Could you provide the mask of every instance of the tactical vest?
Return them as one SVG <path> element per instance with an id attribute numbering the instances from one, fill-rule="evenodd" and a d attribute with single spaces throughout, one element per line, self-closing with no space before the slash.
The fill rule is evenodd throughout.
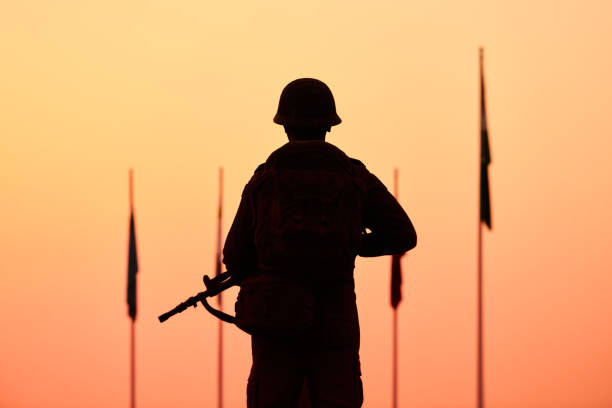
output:
<path id="1" fill-rule="evenodd" d="M 273 153 L 257 174 L 248 190 L 254 206 L 254 237 L 258 267 L 257 276 L 244 280 L 236 305 L 236 324 L 248 333 L 298 333 L 308 329 L 312 323 L 315 305 L 313 287 L 335 281 L 352 279 L 355 258 L 359 250 L 362 228 L 363 184 L 353 173 L 353 164 L 343 152 L 326 142 L 292 142 Z"/>
<path id="2" fill-rule="evenodd" d="M 255 211 L 255 243 L 259 271 L 311 279 L 334 279 L 336 274 L 352 273 L 361 238 L 363 191 L 362 182 L 353 175 L 353 166 L 349 158 L 337 148 L 324 142 L 293 142 L 271 155 L 264 167 L 252 194 Z"/>

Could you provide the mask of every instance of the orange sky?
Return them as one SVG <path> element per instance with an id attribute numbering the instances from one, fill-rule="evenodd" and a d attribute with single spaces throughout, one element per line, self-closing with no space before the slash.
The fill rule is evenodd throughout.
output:
<path id="1" fill-rule="evenodd" d="M 322 79 L 332 88 L 343 123 L 327 139 L 363 162 L 391 188 L 393 166 L 400 167 L 400 199 L 419 233 L 419 246 L 404 259 L 404 299 L 400 311 L 400 407 L 473 407 L 475 398 L 475 296 L 478 124 L 478 47 L 484 45 L 489 127 L 493 161 L 490 171 L 494 232 L 485 234 L 485 372 L 487 407 L 612 407 L 611 239 L 612 107 L 612 4 L 605 1 L 430 1 L 417 3 L 386 0 L 234 3 L 190 1 L 105 2 L 28 0 L 3 4 L 0 14 L 0 166 L 1 180 L 0 295 L 0 407 L 120 407 L 129 404 L 129 323 L 125 301 L 128 212 L 127 168 L 135 168 L 136 222 L 139 248 L 138 401 L 140 407 L 203 407 L 215 405 L 216 321 L 200 309 L 188 311 L 160 326 L 155 317 L 201 288 L 201 274 L 213 272 L 217 167 L 225 166 L 227 231 L 242 191 L 254 168 L 285 140 L 282 128 L 271 123 L 281 89 L 289 81 L 305 75 Z M 390 354 L 389 259 L 358 259 L 356 277 L 362 332 L 365 407 L 389 407 L 391 384 Z M 243 407 L 250 355 L 248 336 L 229 325 L 226 330 L 226 408 Z"/>

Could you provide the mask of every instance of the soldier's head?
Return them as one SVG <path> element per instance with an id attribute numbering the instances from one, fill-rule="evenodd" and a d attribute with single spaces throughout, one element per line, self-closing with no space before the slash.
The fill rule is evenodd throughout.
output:
<path id="1" fill-rule="evenodd" d="M 335 103 L 331 90 L 321 81 L 310 78 L 302 78 L 290 82 L 283 90 L 280 97 L 277 113 L 273 119 L 275 123 L 283 125 L 289 140 L 324 140 L 327 133 L 332 127 L 342 122 L 336 112 Z"/>

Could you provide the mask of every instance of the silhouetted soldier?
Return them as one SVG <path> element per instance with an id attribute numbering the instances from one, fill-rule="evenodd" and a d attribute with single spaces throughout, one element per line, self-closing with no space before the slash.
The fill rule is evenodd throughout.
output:
<path id="1" fill-rule="evenodd" d="M 302 385 L 306 380 L 312 407 L 361 407 L 363 399 L 359 354 L 359 328 L 353 277 L 355 256 L 370 257 L 403 253 L 416 245 L 416 233 L 406 213 L 381 182 L 359 161 L 348 157 L 341 150 L 325 141 L 326 133 L 340 122 L 331 91 L 322 81 L 306 78 L 293 81 L 283 89 L 274 122 L 284 126 L 289 142 L 271 154 L 265 163 L 259 166 L 244 190 L 239 208 L 224 247 L 224 262 L 233 275 L 243 280 L 236 305 L 237 325 L 252 335 L 253 363 L 247 387 L 248 408 L 296 408 Z"/>

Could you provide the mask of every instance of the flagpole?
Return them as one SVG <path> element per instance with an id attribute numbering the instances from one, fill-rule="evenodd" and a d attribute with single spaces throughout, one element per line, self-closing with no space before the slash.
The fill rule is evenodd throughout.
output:
<path id="1" fill-rule="evenodd" d="M 484 102 L 483 77 L 483 48 L 479 48 L 479 63 L 481 90 L 480 94 L 481 100 L 481 133 L 479 136 L 480 140 L 479 165 L 479 195 L 478 199 L 479 205 L 478 228 L 477 257 L 477 408 L 484 408 L 483 359 L 483 284 L 482 261 L 482 222 L 483 218 L 482 191 L 483 182 L 482 177 L 482 164 L 483 150 L 482 135 L 483 107 Z"/>
<path id="2" fill-rule="evenodd" d="M 398 376 L 398 319 L 397 312 L 398 308 L 394 306 L 393 311 L 393 331 L 392 335 L 393 349 L 392 379 L 392 408 L 397 408 Z M 398 186 L 398 170 L 396 167 L 394 170 L 394 194 L 397 201 L 399 199 Z"/>
<path id="3" fill-rule="evenodd" d="M 131 399 L 131 408 L 135 408 L 135 322 L 133 319 L 131 322 L 131 375 L 130 379 Z"/>
<path id="4" fill-rule="evenodd" d="M 221 251 L 222 229 L 222 216 L 223 194 L 223 167 L 219 167 L 219 186 L 217 232 L 216 270 L 216 275 L 221 274 Z M 218 408 L 223 408 L 223 328 L 222 321 L 219 319 L 218 326 L 218 404 Z M 219 292 L 218 299 L 218 305 L 220 310 L 222 310 L 222 294 Z"/>
<path id="5" fill-rule="evenodd" d="M 131 320 L 130 341 L 130 407 L 135 408 L 135 316 L 129 320 Z M 129 190 L 130 212 L 131 218 L 133 215 L 134 198 L 133 189 L 133 169 L 129 169 Z"/>
<path id="6" fill-rule="evenodd" d="M 478 312 L 477 333 L 478 337 L 477 352 L 477 366 L 478 364 L 477 381 L 478 387 L 477 392 L 478 408 L 484 408 L 483 371 L 483 285 L 482 262 L 482 223 L 479 218 L 478 235 L 478 273 L 477 277 L 478 283 L 477 293 L 478 299 Z"/>

